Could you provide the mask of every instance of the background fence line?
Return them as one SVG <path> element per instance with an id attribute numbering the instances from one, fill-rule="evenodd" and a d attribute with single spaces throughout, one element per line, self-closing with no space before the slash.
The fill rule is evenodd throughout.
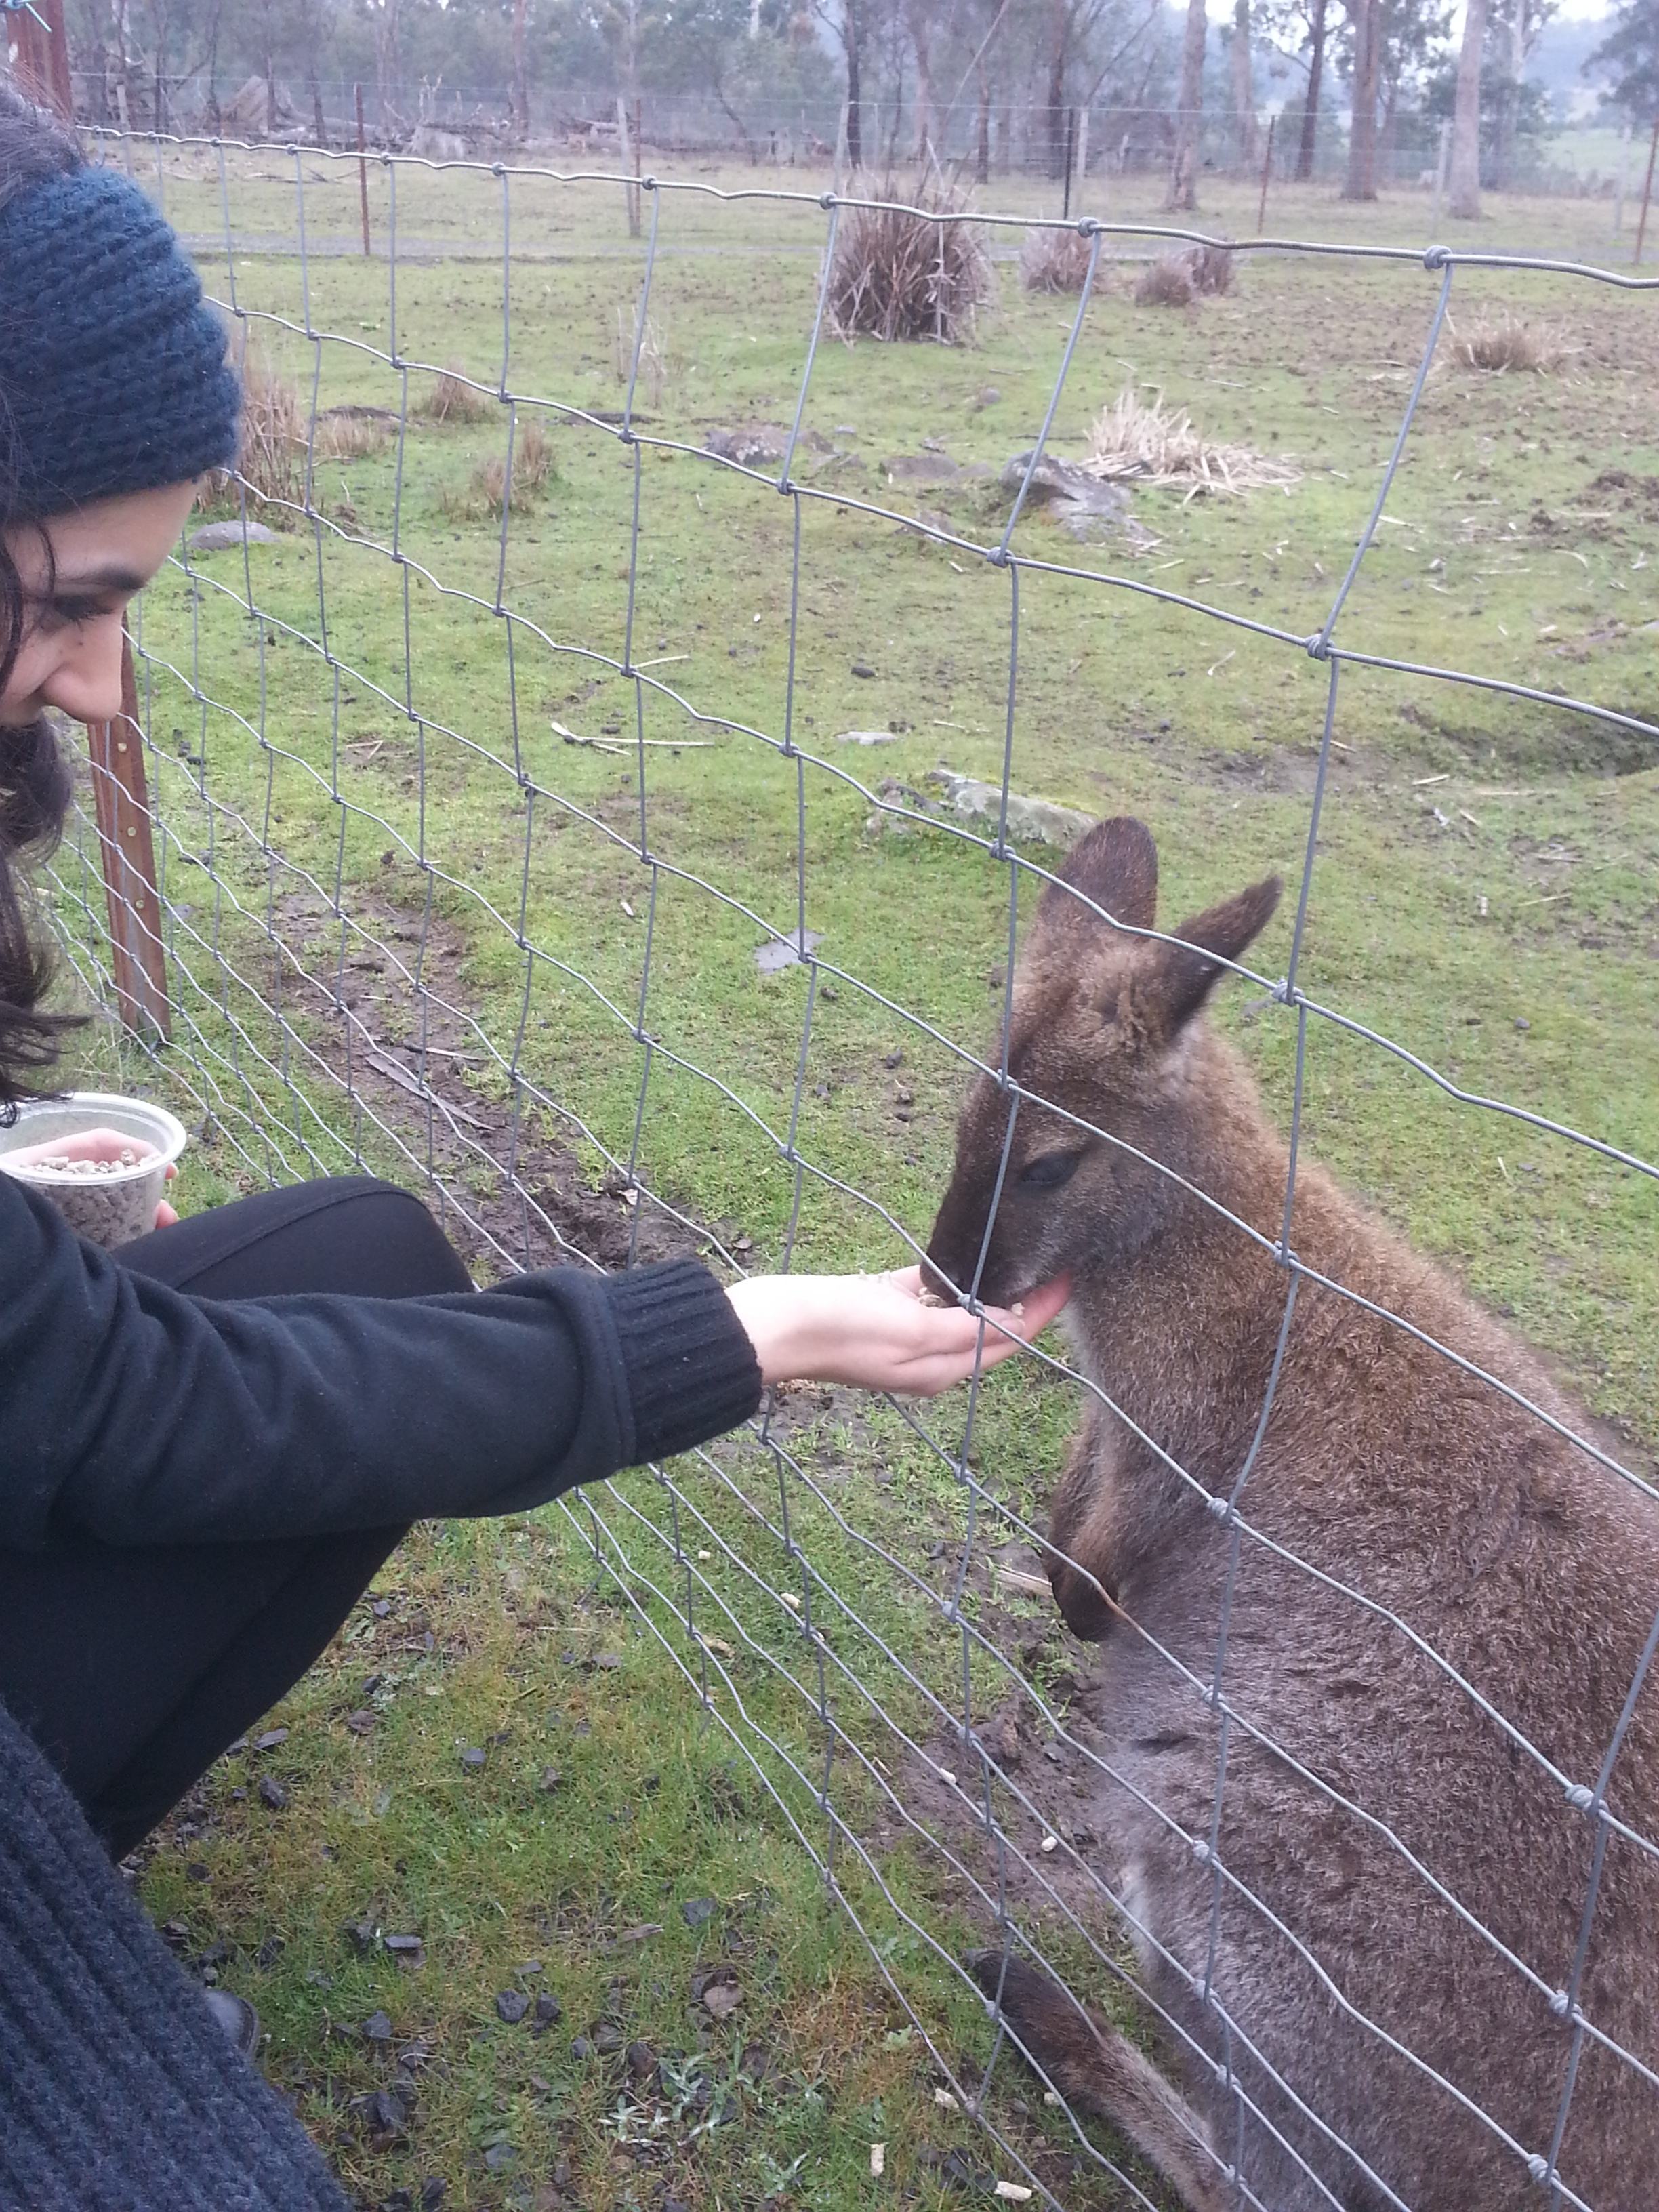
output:
<path id="1" fill-rule="evenodd" d="M 514 222 L 562 193 L 626 191 L 618 172 L 427 162 L 378 155 L 390 215 L 372 283 L 388 276 L 389 337 L 325 327 L 313 313 L 307 165 L 356 160 L 221 142 L 96 135 L 102 157 L 154 171 L 253 362 L 256 328 L 313 351 L 301 480 L 287 495 L 234 483 L 242 527 L 276 508 L 309 541 L 315 621 L 265 605 L 243 535 L 238 577 L 180 550 L 189 649 L 135 610 L 136 684 L 125 727 L 142 735 L 159 915 L 86 817 L 51 876 L 70 957 L 96 998 L 113 999 L 159 1087 L 182 1094 L 251 1176 L 264 1180 L 388 1164 L 424 1189 L 482 1264 L 497 1271 L 598 1254 L 523 1165 L 546 1127 L 604 1163 L 628 1212 L 625 1255 L 648 1257 L 655 1224 L 743 1271 L 745 1250 L 720 1224 L 695 1219 L 647 1172 L 648 1139 L 665 1073 L 701 1086 L 773 1150 L 791 1194 L 781 1265 L 803 1258 L 802 1208 L 811 1193 L 833 1194 L 914 1254 L 921 1249 L 884 1191 L 851 1184 L 802 1137 L 825 989 L 879 1005 L 966 1072 L 989 1073 L 1008 1101 L 1005 1164 L 1017 1115 L 1036 1096 L 1006 1066 L 1022 892 L 1047 889 L 1059 871 L 1007 831 L 1018 755 L 1021 575 L 1062 579 L 1197 616 L 1327 665 L 1325 700 L 1291 949 L 1280 978 L 1224 962 L 1295 1015 L 1295 1085 L 1283 1224 L 1276 1241 L 1115 1133 L 1044 1101 L 1084 1133 L 1150 1165 L 1267 1254 L 1284 1274 L 1281 1358 L 1304 1280 L 1428 1342 L 1407 1317 L 1390 1313 L 1297 1256 L 1291 1237 L 1310 1021 L 1352 1036 L 1474 1110 L 1490 1110 L 1658 1180 L 1659 1169 L 1617 1139 L 1462 1086 L 1407 1047 L 1305 991 L 1298 977 L 1344 665 L 1464 685 L 1628 732 L 1659 756 L 1659 723 L 1574 696 L 1347 642 L 1349 597 L 1384 516 L 1449 307 L 1466 270 L 1522 271 L 1559 283 L 1659 291 L 1659 283 L 1545 255 L 1333 245 L 1295 239 L 1221 243 L 1230 251 L 1415 260 L 1436 288 L 1390 460 L 1328 611 L 1316 631 L 1298 633 L 1105 563 L 1051 560 L 1019 550 L 1016 525 L 1039 467 L 1108 243 L 1182 247 L 1208 235 L 1188 228 L 1093 222 L 1090 270 L 1006 526 L 994 538 L 793 473 L 806 420 L 838 221 L 872 204 L 854 196 L 732 192 L 702 182 L 645 178 L 652 215 L 618 415 L 520 386 L 514 373 Z M 1045 1965 L 1078 1995 L 1077 1970 L 1043 1943 L 1039 1911 L 1055 1915 L 1098 1982 L 1127 1987 L 1209 2066 L 1212 2058 L 1123 1960 L 1119 1931 L 1184 1973 L 1093 1843 L 1059 1832 L 1052 1804 L 999 1750 L 988 1717 L 1010 1698 L 1047 1743 L 1144 1810 L 1211 1867 L 1212 1947 L 1224 1900 L 1257 1913 L 1318 1975 L 1337 2008 L 1442 2095 L 1463 2093 L 1346 1996 L 1339 1982 L 1218 1850 L 1230 1733 L 1276 1751 L 1321 1799 L 1361 1824 L 1510 1966 L 1561 2019 L 1575 2051 L 1587 2039 L 1659 2088 L 1659 2078 L 1581 2008 L 1577 1996 L 1595 1904 L 1594 1879 L 1576 1968 L 1559 1990 L 1466 1908 L 1394 1831 L 1275 1741 L 1225 1689 L 1225 1609 L 1206 1680 L 1127 1614 L 1082 1563 L 1056 1551 L 976 1463 L 976 1388 L 959 1432 L 902 1404 L 896 1410 L 961 1493 L 965 1533 L 945 1589 L 882 1540 L 792 1447 L 775 1392 L 735 1462 L 714 1449 L 560 1503 L 645 1630 L 661 1641 L 707 1717 L 757 1777 L 858 1933 L 951 2090 L 1044 2202 L 1060 2203 L 985 2108 L 1004 2044 L 1016 2039 L 994 2005 L 985 2060 L 969 2079 L 888 1950 L 894 1926 L 975 1988 L 947 1930 L 918 1920 L 884 1873 L 867 1807 L 873 1802 L 975 1898 L 1005 1958 Z M 805 510 L 838 509 L 854 527 L 896 529 L 1008 577 L 1007 702 L 997 826 L 990 835 L 942 817 L 801 738 L 795 647 L 802 626 Z M 822 261 L 781 466 L 763 467 L 659 430 L 640 409 L 665 204 L 763 203 L 781 219 L 817 212 Z M 410 550 L 403 527 L 410 378 L 448 368 L 402 351 L 398 331 L 398 179 L 444 175 L 497 197 L 501 275 L 500 375 L 455 379 L 504 416 L 499 548 L 492 595 Z M 1001 1060 L 982 1055 L 829 954 L 810 930 L 809 808 L 820 790 L 849 790 L 881 821 L 925 825 L 1006 872 L 1010 899 Z M 790 509 L 787 674 L 780 727 L 744 721 L 636 655 L 646 460 L 660 453 Z M 1068 1566 L 1219 1717 L 1218 1774 L 1207 1835 L 1189 1830 L 1132 1783 L 974 1617 L 972 1578 L 1012 1539 Z M 683 890 L 750 924 L 808 972 L 784 1114 L 767 1114 L 653 1019 L 659 893 Z M 532 424 L 566 422 L 612 440 L 629 465 L 620 653 L 559 634 L 558 612 L 514 605 L 508 586 L 515 467 Z M 1274 1401 L 1276 1358 L 1243 1463 L 1219 1492 L 1146 1434 L 1097 1382 L 1043 1352 L 1021 1356 L 1072 1390 L 1095 1400 L 1203 1499 L 1230 1533 L 1229 1590 L 1249 1547 L 1294 1568 L 1427 1662 L 1533 1763 L 1602 1835 L 1658 1859 L 1659 1841 L 1621 1820 L 1605 1802 L 1614 1759 L 1659 1642 L 1658 1619 L 1611 1745 L 1584 1745 L 1578 1771 L 1560 1767 L 1397 1612 L 1279 1544 L 1243 1509 Z M 651 728 L 715 732 L 763 750 L 787 774 L 780 804 L 793 820 L 793 878 L 768 905 L 676 859 L 653 835 L 663 817 Z M 636 999 L 587 970 L 581 948 L 538 941 L 532 887 L 547 868 L 550 815 L 638 865 L 644 942 Z M 325 351 L 393 382 L 398 489 L 388 536 L 328 510 L 318 490 Z M 638 805 L 625 821 L 592 794 L 560 789 L 522 695 L 543 662 L 604 672 L 629 689 L 633 727 L 604 742 L 633 767 Z M 1239 2117 L 1234 2146 L 1194 2142 L 1238 2202 L 1267 2207 L 1241 2166 L 1246 2118 L 1301 2171 L 1322 2201 L 1342 2202 L 1236 2068 L 1239 2063 L 1316 2134 L 1345 2148 L 1381 2203 L 1407 2203 L 1340 2143 L 1209 1985 L 1201 1993 L 1227 2051 L 1227 2084 Z M 568 982 L 611 1024 L 617 1051 L 637 1055 L 632 1113 L 602 1121 L 538 1073 L 528 1030 L 538 989 Z M 428 594 L 498 626 L 509 709 L 504 731 L 433 718 L 416 688 Z M 376 701 L 413 732 L 415 821 L 380 811 L 343 781 L 347 699 Z M 514 820 L 522 811 L 516 909 L 434 849 L 431 814 L 483 789 Z M 299 313 L 237 267 L 246 234 L 233 207 L 272 161 L 290 167 Z M 388 596 L 402 604 L 402 684 L 338 642 L 337 552 L 379 562 Z M 934 1616 L 929 1639 L 907 1652 L 836 1568 L 814 1563 L 817 1532 L 827 1529 Z M 1659 1494 L 1635 1466 L 1444 1346 L 1458 1369 L 1650 1498 Z M 515 981 L 516 1020 L 483 1017 L 465 991 L 457 929 L 471 928 L 501 955 Z M 1490 2114 L 1477 2114 L 1553 2203 L 1584 2206 L 1556 2168 L 1573 2090 L 1570 2075 L 1551 2134 L 1514 2140 Z M 320 750 L 290 736 L 281 711 L 290 647 L 324 678 L 329 704 Z M 360 959 L 404 1002 L 417 1025 L 405 1060 L 349 990 Z M 257 653 L 258 712 L 234 704 L 221 611 L 239 617 Z M 335 816 L 331 873 L 319 839 L 283 836 L 291 792 Z M 1154 2202 L 1070 2117 L 1078 2151 L 1127 2198 Z M 737 1660 L 759 1668 L 793 1714 L 793 1733 L 769 1728 Z M 465 1052 L 499 1085 L 498 1112 L 456 1086 L 444 1070 Z M 385 863 L 419 908 L 384 896 L 352 844 L 386 839 Z M 217 193 L 222 234 L 216 255 L 194 221 L 206 189 Z M 1030 221 L 993 212 L 974 218 L 1014 238 Z M 468 1176 L 496 1179 L 487 1206 Z"/>

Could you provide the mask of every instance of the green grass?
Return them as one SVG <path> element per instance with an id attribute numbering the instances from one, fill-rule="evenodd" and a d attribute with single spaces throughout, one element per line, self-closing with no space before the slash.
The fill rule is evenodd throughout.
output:
<path id="1" fill-rule="evenodd" d="M 868 2146 L 887 2142 L 888 2186 L 936 2199 L 939 2152 L 971 2126 L 933 2100 L 941 2077 L 811 1853 L 830 1830 L 816 1799 L 824 1731 L 801 1625 L 772 1593 L 800 1577 L 784 1552 L 772 1455 L 751 1442 L 678 1468 L 704 1630 L 721 1640 L 706 1715 L 696 1650 L 647 1575 L 680 1602 L 668 1498 L 641 1475 L 600 1500 L 605 1566 L 581 1507 L 418 1534 L 272 1723 L 287 1740 L 226 1761 L 157 1844 L 145 1895 L 189 1956 L 226 1947 L 219 1971 L 260 2004 L 270 2064 L 366 2204 L 438 2175 L 452 2203 L 842 2207 L 878 2195 Z M 1012 270 L 974 345 L 945 350 L 823 344 L 814 366 L 799 473 L 839 498 L 802 502 L 794 734 L 829 767 L 802 771 L 740 726 L 781 737 L 788 661 L 789 502 L 681 451 L 642 449 L 635 653 L 704 716 L 647 690 L 647 790 L 658 878 L 646 1026 L 741 1103 L 656 1056 L 640 1137 L 650 1188 L 708 1225 L 747 1265 L 781 1255 L 795 1178 L 744 1109 L 787 1129 L 807 977 L 761 976 L 757 943 L 796 921 L 798 799 L 804 790 L 806 921 L 849 979 L 820 989 L 796 1140 L 809 1160 L 924 1237 L 949 1167 L 960 1058 L 858 985 L 981 1049 L 1007 950 L 1007 872 L 944 832 L 884 825 L 866 784 L 1000 770 L 1011 639 L 1006 573 L 860 514 L 848 499 L 941 515 L 957 535 L 994 543 L 1006 514 L 996 475 L 1031 443 L 1069 328 L 1071 303 L 1018 294 Z M 183 854 L 206 850 L 207 819 L 182 755 L 205 740 L 210 787 L 255 834 L 215 826 L 215 868 L 247 918 L 221 907 L 219 936 L 268 991 L 268 913 L 289 954 L 283 999 L 297 1035 L 331 1054 L 337 1032 L 291 962 L 331 978 L 343 948 L 331 888 L 375 942 L 346 933 L 378 1035 L 417 1034 L 419 1004 L 374 947 L 413 963 L 434 889 L 425 980 L 626 1159 L 644 1055 L 634 1036 L 651 888 L 637 836 L 635 757 L 567 744 L 550 726 L 629 745 L 635 689 L 594 655 L 621 659 L 634 459 L 603 432 L 547 418 L 557 473 L 530 507 L 514 507 L 506 602 L 553 641 L 514 623 L 511 689 L 495 599 L 499 532 L 465 507 L 472 471 L 506 445 L 500 417 L 410 432 L 403 455 L 398 544 L 412 562 L 407 660 L 398 573 L 383 555 L 322 532 L 326 620 L 345 681 L 276 624 L 318 634 L 318 550 L 308 531 L 250 555 L 267 637 L 210 582 L 168 574 L 145 599 L 154 763 L 184 929 L 210 939 L 215 892 Z M 1024 518 L 1014 787 L 1095 812 L 1139 811 L 1158 836 L 1170 922 L 1272 866 L 1295 878 L 1326 696 L 1327 672 L 1293 645 L 1124 587 L 1152 584 L 1304 636 L 1322 622 L 1389 455 L 1438 282 L 1415 266 L 1281 258 L 1190 313 L 1136 307 L 1115 274 L 1090 309 L 1053 442 L 1079 450 L 1091 418 L 1130 374 L 1190 409 L 1206 434 L 1290 457 L 1303 472 L 1233 504 L 1143 491 L 1133 501 L 1154 543 L 1079 544 L 1040 510 Z M 1345 665 L 1315 875 L 1304 985 L 1467 1088 L 1653 1156 L 1659 1151 L 1659 771 L 1646 740 L 1429 678 Z M 1565 349 L 1549 376 L 1431 375 L 1388 515 L 1338 630 L 1348 647 L 1567 690 L 1653 720 L 1655 307 L 1645 297 L 1533 276 L 1460 271 L 1459 325 L 1502 304 L 1548 325 Z M 981 2012 L 901 1914 L 949 1952 L 983 1936 L 985 1913 L 936 1851 L 895 1820 L 881 1768 L 927 1825 L 966 1854 L 969 1825 L 937 1784 L 950 1744 L 919 1692 L 836 1609 L 836 1592 L 951 1710 L 960 1705 L 961 1638 L 943 1618 L 966 1500 L 948 1471 L 892 1415 L 838 1395 L 786 1401 L 789 1447 L 828 1504 L 791 1478 L 791 1533 L 822 1583 L 813 1594 L 839 1725 L 837 1881 L 940 2051 L 983 2063 Z M 1653 1183 L 1523 1126 L 1457 1105 L 1400 1061 L 1316 1021 L 1304 1137 L 1558 1362 L 1634 1454 L 1659 1444 Z M 717 426 L 788 422 L 810 329 L 823 215 L 665 204 L 651 310 L 671 356 L 650 438 L 696 447 Z M 513 186 L 514 388 L 610 410 L 640 256 L 600 187 Z M 500 374 L 499 264 L 460 258 L 398 270 L 398 342 L 409 357 Z M 975 1464 L 990 1495 L 1037 1521 L 1075 1413 L 1073 1394 L 1005 1371 L 984 1392 Z M 809 1175 L 794 1261 L 816 1268 L 893 1264 L 903 1248 L 878 1214 Z M 1115 2202 L 1074 2172 L 1066 2132 L 1000 2061 L 992 2116 L 1068 2205 Z M 1048 1608 L 970 1577 L 965 1607 L 1063 1702 L 1066 1643 Z M 386 345 L 384 264 L 316 258 L 307 273 L 317 328 Z M 1480 243 L 1605 252 L 1611 215 L 1596 203 L 1492 203 Z M 400 181 L 400 223 L 483 253 L 498 187 Z M 397 450 L 319 469 L 324 515 L 389 544 Z M 511 1085 L 477 1039 L 438 1011 L 445 1093 L 495 1138 Z M 1288 1121 L 1293 1029 L 1261 994 L 1237 987 L 1218 1010 Z M 619 2118 L 622 2056 L 577 2059 L 571 2039 L 613 2018 L 623 2037 L 680 2052 L 643 2118 Z M 1420 201 L 1361 210 L 1289 197 L 1282 219 L 1333 238 L 1419 235 Z M 187 1157 L 187 1202 L 215 1202 L 252 1178 L 228 1112 Z M 325 345 L 319 404 L 398 404 L 401 378 L 366 355 Z M 304 325 L 292 258 L 236 257 L 243 303 Z M 279 240 L 292 224 L 292 178 L 238 176 L 235 223 Z M 356 2102 L 392 2079 L 396 2051 L 419 2043 L 418 2101 L 401 2136 Z M 744 1990 L 732 2020 L 687 2017 L 690 1975 L 728 1959 Z M 542 2038 L 499 2021 L 495 1995 L 551 1987 L 564 2018 Z M 289 1058 L 316 1115 L 312 1141 L 333 1164 L 352 1133 L 327 1086 Z M 888 463 L 934 440 L 965 472 L 945 483 L 889 481 Z M 598 1184 L 603 1162 L 555 1118 L 532 1115 L 533 1140 Z M 210 228 L 216 189 L 184 173 L 168 183 L 174 218 Z M 257 332 L 273 361 L 309 386 L 312 349 L 295 331 Z M 442 1156 L 453 1188 L 501 1201 L 483 1157 Z M 413 1972 L 343 1927 L 421 1933 Z M 365 1075 L 366 1095 L 422 1149 L 410 1101 Z M 988 1662 L 974 1661 L 975 1711 L 1012 1699 Z M 271 877 L 258 832 L 324 887 Z M 1040 1916 L 1055 1952 L 1099 1991 L 1103 1976 Z M 1283 972 L 1291 915 L 1257 951 L 1261 973 Z M 1255 221 L 1243 194 L 1206 186 L 1218 220 Z M 280 1129 L 294 1102 L 262 1073 L 263 1112 Z M 538 966 L 525 1002 L 526 938 L 578 974 Z M 730 2123 L 696 2134 L 698 2081 Z M 391 2018 L 389 2046 L 335 2033 Z M 692 1929 L 680 1907 L 702 1896 L 718 1910 Z"/>

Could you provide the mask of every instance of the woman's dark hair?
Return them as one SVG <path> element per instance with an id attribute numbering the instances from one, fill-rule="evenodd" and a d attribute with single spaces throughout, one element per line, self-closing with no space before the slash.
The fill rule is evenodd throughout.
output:
<path id="1" fill-rule="evenodd" d="M 52 1065 L 59 1037 L 73 1019 L 42 1009 L 53 970 L 52 953 L 32 930 L 19 870 L 50 852 L 61 830 L 72 793 L 69 770 L 51 725 L 43 719 L 19 729 L 0 727 L 0 1117 L 9 1119 L 29 1074 Z M 36 184 L 80 167 L 82 158 L 74 140 L 58 124 L 0 83 L 0 208 Z M 0 691 L 9 679 L 23 642 L 27 620 L 27 595 L 9 543 L 41 520 L 24 510 L 8 394 L 0 388 Z"/>

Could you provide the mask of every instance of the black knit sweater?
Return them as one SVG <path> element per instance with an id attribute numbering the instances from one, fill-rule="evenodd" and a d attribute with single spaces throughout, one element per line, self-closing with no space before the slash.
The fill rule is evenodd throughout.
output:
<path id="1" fill-rule="evenodd" d="M 27 1550 L 66 1536 L 125 1546 L 301 1536 L 523 1510 L 640 1461 L 666 1456 L 737 1425 L 759 1403 L 760 1375 L 750 1341 L 713 1275 L 691 1261 L 605 1279 L 574 1268 L 523 1277 L 489 1292 L 396 1301 L 309 1295 L 222 1304 L 187 1297 L 135 1274 L 71 1235 L 52 1207 L 0 1173 L 0 1545 Z M 137 1907 L 57 1773 L 0 1706 L 0 2212 L 344 2212 L 345 2201 L 303 2132 L 222 2033 Z"/>

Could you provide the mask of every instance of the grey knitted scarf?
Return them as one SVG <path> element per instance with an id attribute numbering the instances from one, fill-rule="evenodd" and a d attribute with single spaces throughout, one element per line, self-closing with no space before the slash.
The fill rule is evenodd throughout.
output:
<path id="1" fill-rule="evenodd" d="M 132 1898 L 58 1776 L 30 1740 L 0 1706 L 0 2212 L 347 2212 L 347 2201 L 304 2132 L 256 2070 L 236 2053 Z"/>

